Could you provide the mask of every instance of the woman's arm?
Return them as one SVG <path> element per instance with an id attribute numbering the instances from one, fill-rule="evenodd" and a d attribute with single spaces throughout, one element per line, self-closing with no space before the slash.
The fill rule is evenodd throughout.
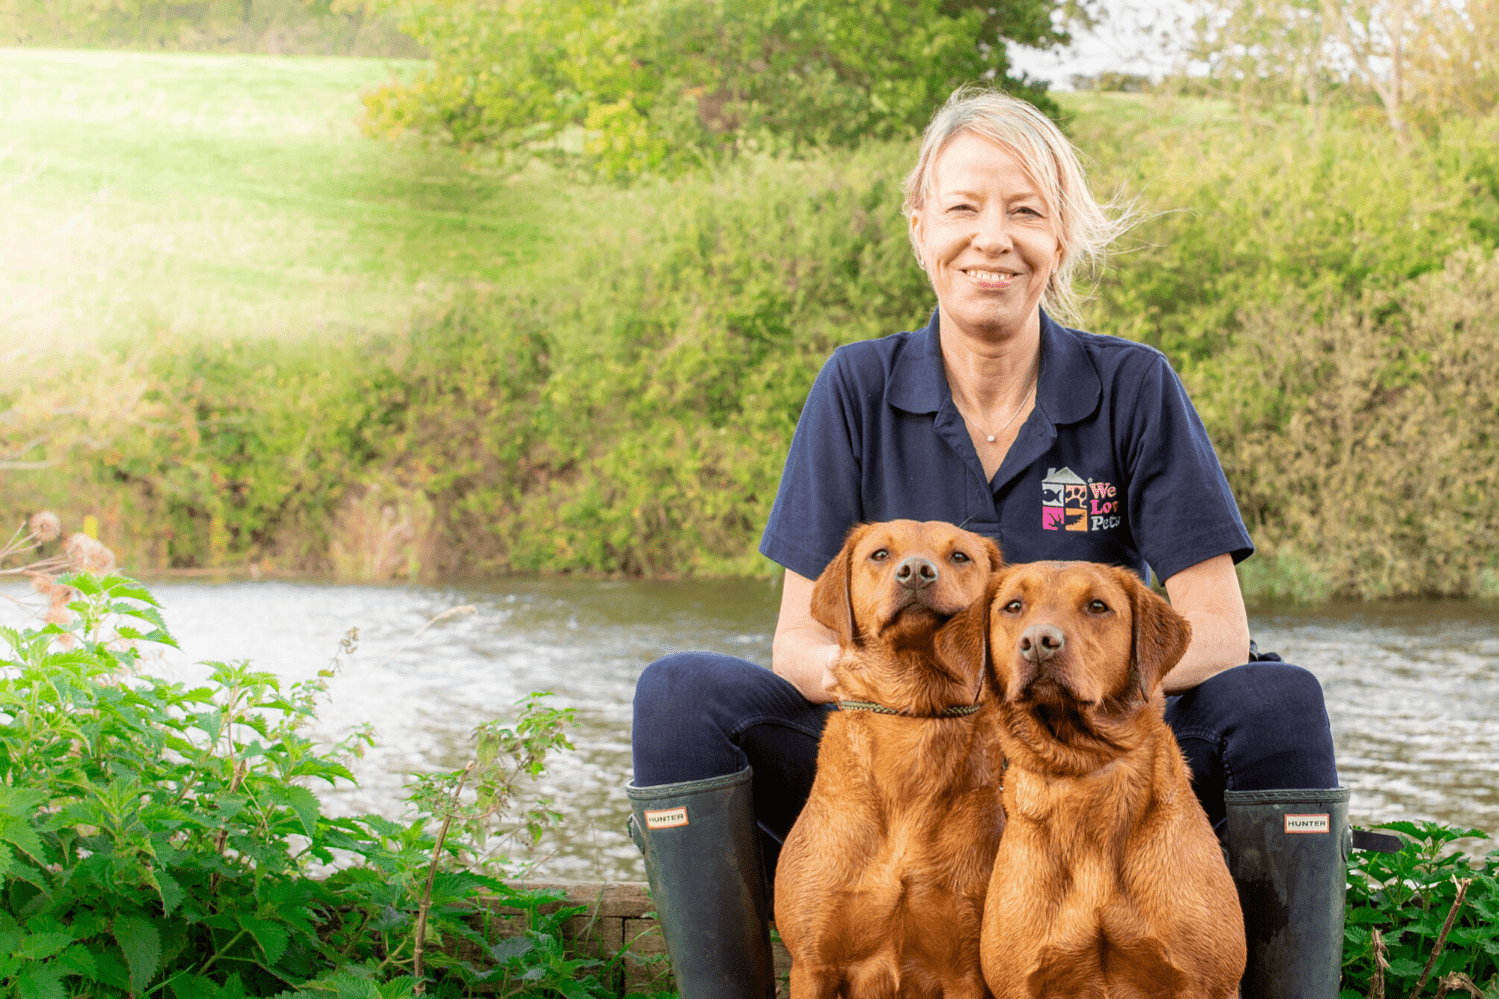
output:
<path id="1" fill-rule="evenodd" d="M 1166 675 L 1164 687 L 1168 694 L 1176 694 L 1195 687 L 1215 674 L 1248 661 L 1250 639 L 1246 611 L 1231 555 L 1223 554 L 1188 567 L 1167 578 L 1164 583 L 1171 605 L 1193 625 L 1191 642 L 1181 661 Z"/>
<path id="2" fill-rule="evenodd" d="M 836 699 L 833 690 L 834 679 L 830 667 L 840 650 L 835 633 L 812 618 L 810 604 L 815 582 L 787 568 L 784 579 L 782 599 L 773 641 L 772 664 L 774 672 L 786 679 L 808 700 L 817 703 L 826 703 Z"/>

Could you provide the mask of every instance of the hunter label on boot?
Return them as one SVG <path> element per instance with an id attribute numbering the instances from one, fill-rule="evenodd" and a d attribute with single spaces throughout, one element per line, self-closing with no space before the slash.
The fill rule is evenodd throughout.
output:
<path id="1" fill-rule="evenodd" d="M 689 825 L 688 815 L 685 806 L 667 809 L 643 811 L 648 829 L 663 829 Z"/>
<path id="2" fill-rule="evenodd" d="M 1284 814 L 1284 833 L 1330 833 L 1330 817 L 1328 813 L 1320 814 Z"/>

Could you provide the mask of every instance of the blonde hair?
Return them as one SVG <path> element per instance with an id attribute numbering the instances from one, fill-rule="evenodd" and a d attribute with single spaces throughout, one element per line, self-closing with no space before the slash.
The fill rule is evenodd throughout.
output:
<path id="1" fill-rule="evenodd" d="M 954 92 L 927 127 L 918 160 L 902 185 L 905 195 L 902 212 L 909 220 L 926 205 L 937 157 L 960 135 L 971 133 L 986 138 L 1012 153 L 1040 192 L 1057 222 L 1059 264 L 1049 279 L 1041 301 L 1049 312 L 1067 321 L 1075 321 L 1082 301 L 1072 288 L 1072 278 L 1084 263 L 1093 274 L 1102 269 L 1109 245 L 1134 223 L 1132 205 L 1099 204 L 1089 189 L 1076 149 L 1051 120 L 1029 103 L 984 86 L 965 86 Z M 907 229 L 920 263 L 920 250 L 913 230 Z"/>

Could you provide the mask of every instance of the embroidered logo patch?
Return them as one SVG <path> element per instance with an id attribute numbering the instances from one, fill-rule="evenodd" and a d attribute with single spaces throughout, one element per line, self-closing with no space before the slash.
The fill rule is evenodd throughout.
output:
<path id="1" fill-rule="evenodd" d="M 1114 484 L 1083 479 L 1068 467 L 1049 468 L 1047 476 L 1042 482 L 1042 527 L 1046 530 L 1061 530 L 1085 532 L 1106 530 L 1118 527 L 1122 522 L 1122 501 Z"/>
<path id="2" fill-rule="evenodd" d="M 669 809 L 644 811 L 645 821 L 648 829 L 661 829 L 685 826 L 689 824 L 687 809 L 683 806 Z"/>
<path id="3" fill-rule="evenodd" d="M 1284 819 L 1284 832 L 1305 834 L 1310 833 L 1330 833 L 1330 814 L 1323 814 L 1285 814 Z"/>

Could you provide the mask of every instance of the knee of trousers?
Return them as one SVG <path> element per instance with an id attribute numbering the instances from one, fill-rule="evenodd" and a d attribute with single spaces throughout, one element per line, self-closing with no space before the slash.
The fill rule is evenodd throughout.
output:
<path id="1" fill-rule="evenodd" d="M 725 727 L 732 724 L 733 705 L 744 689 L 769 671 L 746 661 L 715 653 L 685 652 L 666 656 L 648 665 L 637 681 L 633 708 L 632 747 L 638 783 L 675 782 L 733 773 L 745 766 L 745 755 L 733 744 Z"/>
<path id="2" fill-rule="evenodd" d="M 1197 688 L 1193 714 L 1219 729 L 1223 736 L 1224 762 L 1231 786 L 1245 790 L 1250 785 L 1267 788 L 1330 787 L 1337 785 L 1332 739 L 1322 689 L 1316 677 L 1303 667 L 1281 662 L 1263 661 L 1242 665 L 1216 675 Z"/>

